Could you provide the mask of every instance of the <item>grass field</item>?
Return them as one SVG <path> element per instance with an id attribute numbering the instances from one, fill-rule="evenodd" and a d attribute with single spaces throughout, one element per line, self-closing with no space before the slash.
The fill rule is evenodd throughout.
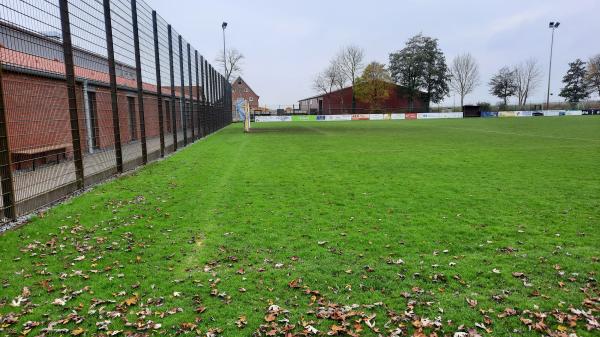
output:
<path id="1" fill-rule="evenodd" d="M 555 335 L 599 336 L 600 254 L 600 118 L 584 117 L 451 120 L 277 123 L 255 125 L 253 134 L 242 134 L 240 125 L 233 125 L 159 163 L 104 185 L 51 210 L 22 227 L 0 236 L 0 335 L 54 333 L 58 335 L 137 334 L 161 335 L 284 336 L 319 334 L 359 336 L 444 335 L 524 336 Z"/>

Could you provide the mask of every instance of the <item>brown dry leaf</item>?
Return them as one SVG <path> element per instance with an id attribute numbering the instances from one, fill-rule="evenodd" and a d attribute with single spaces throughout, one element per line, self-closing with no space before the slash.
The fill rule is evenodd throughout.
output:
<path id="1" fill-rule="evenodd" d="M 239 328 L 244 328 L 247 324 L 247 319 L 245 315 L 241 315 L 236 322 L 236 324 L 238 327 Z"/>
<path id="2" fill-rule="evenodd" d="M 291 288 L 300 288 L 300 285 L 302 281 L 301 279 L 294 279 L 288 283 L 288 286 Z"/>
<path id="3" fill-rule="evenodd" d="M 183 322 L 185 323 L 181 323 L 180 326 L 182 330 L 192 331 L 193 330 L 197 327 L 197 325 L 193 323 Z"/>
<path id="4" fill-rule="evenodd" d="M 340 326 L 334 324 L 334 325 L 331 326 L 330 331 L 326 334 L 329 335 L 338 335 L 346 332 L 346 329 L 344 327 Z"/>
<path id="5" fill-rule="evenodd" d="M 466 298 L 466 300 L 470 307 L 474 308 L 476 307 L 478 303 L 477 300 Z"/>
<path id="6" fill-rule="evenodd" d="M 139 295 L 136 293 L 135 292 L 133 296 L 129 298 L 124 301 L 124 304 L 128 306 L 132 306 L 137 304 L 139 299 Z"/>
<path id="7" fill-rule="evenodd" d="M 517 313 L 518 312 L 514 309 L 512 308 L 505 308 L 503 312 L 499 314 L 498 315 L 499 318 L 502 318 L 516 315 Z"/>
<path id="8" fill-rule="evenodd" d="M 78 336 L 84 333 L 85 331 L 82 327 L 78 327 L 70 332 L 74 336 Z"/>

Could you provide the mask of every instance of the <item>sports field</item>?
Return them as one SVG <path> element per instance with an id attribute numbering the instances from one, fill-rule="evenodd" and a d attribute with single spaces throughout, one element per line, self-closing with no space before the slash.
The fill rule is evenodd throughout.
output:
<path id="1" fill-rule="evenodd" d="M 0 335 L 40 334 L 52 330 L 58 335 L 131 335 L 285 336 L 324 335 L 357 336 L 447 335 L 452 336 L 513 336 L 566 335 L 593 336 L 600 334 L 600 117 L 543 117 L 443 120 L 266 123 L 255 125 L 252 134 L 243 134 L 238 123 L 153 165 L 104 185 L 51 210 L 22 227 L 0 236 Z"/>

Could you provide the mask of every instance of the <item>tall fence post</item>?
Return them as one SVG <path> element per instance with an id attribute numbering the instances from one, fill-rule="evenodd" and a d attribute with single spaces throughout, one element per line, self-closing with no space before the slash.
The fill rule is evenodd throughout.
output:
<path id="1" fill-rule="evenodd" d="M 84 188 L 84 172 L 81 148 L 81 144 L 76 95 L 76 89 L 74 65 L 69 13 L 68 4 L 68 0 L 60 0 L 59 3 L 60 8 L 61 26 L 63 45 L 63 50 L 65 69 L 69 112 L 74 163 L 76 176 L 76 185 L 78 189 Z"/>
<path id="2" fill-rule="evenodd" d="M 201 94 L 200 91 L 199 70 L 199 65 L 198 52 L 199 51 L 195 50 L 195 65 L 196 73 L 195 71 L 196 83 L 196 118 L 198 134 L 198 138 L 202 138 L 203 136 L 201 128 L 201 121 L 200 110 L 201 112 L 200 103 Z"/>
<path id="3" fill-rule="evenodd" d="M 213 108 L 214 114 L 213 112 L 214 127 L 213 131 L 217 131 L 219 128 L 218 120 L 219 114 L 219 112 L 217 98 L 217 85 L 216 72 L 215 68 L 211 65 L 210 67 L 210 71 L 212 75 L 213 98 Z"/>
<path id="4" fill-rule="evenodd" d="M 176 114 L 175 110 L 176 104 L 175 102 L 176 98 L 175 93 L 174 72 L 173 57 L 172 28 L 169 23 L 168 27 L 168 35 L 169 43 L 168 41 L 169 53 L 170 80 L 171 94 L 171 121 L 173 137 L 173 151 L 177 151 L 177 131 Z"/>
<path id="5" fill-rule="evenodd" d="M 209 85 L 209 99 L 210 105 L 209 103 L 210 109 L 209 117 L 210 119 L 210 133 L 212 134 L 214 131 L 214 91 L 213 78 L 212 67 L 209 63 L 208 67 L 209 67 L 208 75 Z"/>
<path id="6" fill-rule="evenodd" d="M 201 114 L 202 132 L 204 137 L 208 136 L 207 120 L 206 115 L 207 111 L 206 106 L 207 108 L 207 96 L 206 67 L 204 57 L 201 57 L 201 69 L 202 91 L 202 105 Z"/>
<path id="7" fill-rule="evenodd" d="M 216 116 L 215 112 L 216 108 L 215 97 L 215 74 L 212 65 L 208 65 L 210 68 L 210 100 L 211 104 L 210 115 L 210 131 L 211 133 L 215 132 L 216 128 Z"/>
<path id="8" fill-rule="evenodd" d="M 4 210 L 4 216 L 11 220 L 16 220 L 15 199 L 12 171 L 12 162 L 10 156 L 10 151 L 8 135 L 8 130 L 4 99 L 4 91 L 2 81 L 2 65 L 0 62 L 0 183 L 2 191 L 2 198 Z"/>
<path id="9" fill-rule="evenodd" d="M 152 13 L 154 46 L 155 56 L 156 79 L 157 87 L 157 101 L 159 129 L 160 147 L 160 156 L 164 158 L 165 148 L 163 109 L 162 84 L 161 77 L 160 56 L 159 54 L 160 52 L 158 36 L 157 13 L 153 9 Z"/>
<path id="10" fill-rule="evenodd" d="M 113 126 L 115 147 L 117 171 L 119 173 L 123 173 L 123 162 L 120 132 L 119 113 L 118 106 L 117 87 L 113 40 L 111 14 L 110 0 L 103 0 L 105 26 L 107 47 L 108 61 L 110 83 L 111 101 L 113 120 Z"/>
<path id="11" fill-rule="evenodd" d="M 220 117 L 221 123 L 221 127 L 222 129 L 225 125 L 225 117 L 226 119 L 225 110 L 225 94 L 224 77 L 221 75 L 219 75 L 220 88 L 221 98 L 221 119 Z"/>
<path id="12" fill-rule="evenodd" d="M 224 109 L 223 102 L 223 97 L 221 75 L 217 72 L 216 76 L 218 92 L 219 112 L 219 128 L 220 130 L 223 126 L 223 107 Z"/>
<path id="13" fill-rule="evenodd" d="M 211 133 L 212 135 L 213 129 L 213 100 L 212 91 L 211 68 L 207 61 L 207 79 L 208 101 L 208 113 L 207 111 L 208 123 L 209 133 Z"/>
<path id="14" fill-rule="evenodd" d="M 192 78 L 191 47 L 189 43 L 187 43 L 188 68 L 188 82 L 190 99 L 188 100 L 190 101 L 189 106 L 190 124 L 191 134 L 191 139 L 192 143 L 195 139 L 194 120 L 194 104 L 192 84 Z"/>
<path id="15" fill-rule="evenodd" d="M 141 65 L 139 34 L 138 26 L 137 5 L 137 0 L 131 0 L 132 22 L 133 30 L 134 48 L 136 72 L 137 92 L 140 130 L 142 154 L 142 161 L 144 165 L 148 162 L 147 149 L 147 144 L 145 128 L 145 115 L 144 108 L 143 87 Z"/>
<path id="16" fill-rule="evenodd" d="M 185 90 L 185 79 L 184 72 L 183 53 L 183 49 L 182 36 L 180 35 L 178 36 L 179 50 L 179 54 L 180 76 L 180 86 L 181 90 L 180 91 L 181 95 L 180 106 L 180 112 L 182 123 L 184 146 L 187 146 L 188 142 L 187 135 L 187 116 L 185 106 L 186 97 Z"/>
<path id="17" fill-rule="evenodd" d="M 206 89 L 205 92 L 205 101 L 206 99 L 205 112 L 206 126 L 207 134 L 210 134 L 212 130 L 211 129 L 211 118 L 210 116 L 211 112 L 210 103 L 211 105 L 210 83 L 210 70 L 208 66 L 208 63 L 205 58 L 204 62 L 205 66 L 204 68 L 205 74 Z"/>
<path id="18" fill-rule="evenodd" d="M 228 93 L 227 91 L 228 105 L 229 113 L 228 124 L 231 124 L 233 119 L 233 115 L 234 111 L 233 110 L 232 93 L 232 89 L 231 82 L 230 84 L 228 80 L 227 83 L 227 87 Z"/>
<path id="19" fill-rule="evenodd" d="M 219 112 L 219 128 L 220 130 L 223 126 L 223 100 L 222 87 L 221 76 L 217 71 L 216 76 L 216 77 L 218 92 Z"/>

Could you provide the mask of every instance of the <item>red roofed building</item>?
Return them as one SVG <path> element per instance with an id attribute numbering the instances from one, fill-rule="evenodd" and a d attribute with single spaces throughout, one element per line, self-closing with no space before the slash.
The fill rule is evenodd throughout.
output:
<path id="1" fill-rule="evenodd" d="M 254 110 L 259 108 L 259 97 L 247 83 L 239 76 L 232 84 L 232 108 L 234 120 L 238 120 L 239 116 L 237 115 L 236 106 L 241 102 L 245 102 L 249 103 L 250 109 Z"/>
<path id="2" fill-rule="evenodd" d="M 409 93 L 407 89 L 398 85 L 390 85 L 388 96 L 384 101 L 379 103 L 380 108 L 375 109 L 368 102 L 364 102 L 358 99 L 356 101 L 356 107 L 353 112 L 352 105 L 352 87 L 345 88 L 326 94 L 322 94 L 300 100 L 298 109 L 306 113 L 319 114 L 339 114 L 381 112 L 389 113 L 402 112 L 424 112 L 427 108 L 427 96 L 424 92 L 419 92 L 415 94 L 411 102 Z"/>
<path id="3" fill-rule="evenodd" d="M 70 158 L 73 152 L 71 140 L 71 132 L 62 44 L 60 40 L 29 31 L 4 23 L 0 23 L 0 61 L 2 68 L 2 83 L 10 149 L 15 163 L 20 163 L 15 154 L 43 149 L 66 148 L 65 156 Z M 114 147 L 113 121 L 107 59 L 100 55 L 74 47 L 74 56 L 77 100 L 79 116 L 78 121 L 83 153 L 92 153 Z M 119 113 L 120 136 L 123 144 L 135 142 L 141 139 L 139 120 L 137 88 L 134 67 L 116 62 L 116 69 L 118 90 L 117 94 Z M 158 109 L 157 104 L 157 88 L 155 84 L 143 83 L 144 92 L 144 109 L 146 138 L 159 137 Z M 175 120 L 172 120 L 171 88 L 164 85 L 161 89 L 164 103 L 163 110 L 165 134 L 181 128 L 182 91 L 180 87 L 175 87 Z M 188 86 L 184 89 L 185 107 L 189 106 L 190 95 Z M 192 94 L 196 94 L 196 87 L 192 87 Z M 22 168 L 20 164 L 16 164 L 16 168 Z M 24 165 L 31 166 L 32 162 Z"/>

